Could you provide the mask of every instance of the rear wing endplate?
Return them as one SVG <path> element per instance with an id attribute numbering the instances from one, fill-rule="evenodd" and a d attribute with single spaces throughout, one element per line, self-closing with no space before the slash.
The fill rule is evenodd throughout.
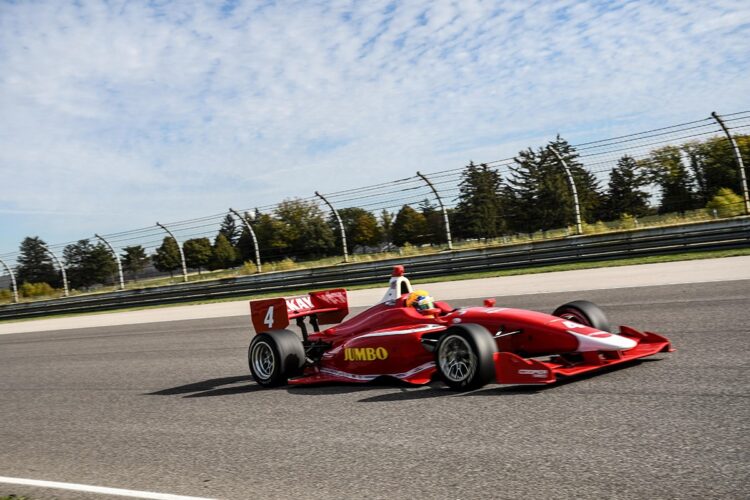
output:
<path id="1" fill-rule="evenodd" d="M 262 299 L 250 301 L 251 319 L 256 332 L 261 332 L 273 329 L 282 329 L 287 327 L 293 319 L 315 316 L 318 324 L 333 324 L 341 322 L 349 313 L 346 289 L 332 289 L 323 291 L 311 292 L 307 295 L 286 298 L 282 297 L 267 299 Z"/>

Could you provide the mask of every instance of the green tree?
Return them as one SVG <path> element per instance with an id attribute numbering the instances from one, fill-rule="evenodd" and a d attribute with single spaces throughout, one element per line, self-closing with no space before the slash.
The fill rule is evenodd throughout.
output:
<path id="1" fill-rule="evenodd" d="M 219 233 L 216 238 L 212 249 L 212 253 L 209 265 L 210 269 L 225 269 L 229 268 L 233 265 L 237 258 L 235 249 L 223 233 Z"/>
<path id="2" fill-rule="evenodd" d="M 382 241 L 389 245 L 392 241 L 392 233 L 393 221 L 394 219 L 393 214 L 386 209 L 382 209 L 380 216 L 379 224 L 382 236 Z"/>
<path id="3" fill-rule="evenodd" d="M 578 154 L 565 140 L 558 136 L 554 141 L 536 151 L 529 149 L 520 152 L 514 160 L 516 165 L 511 168 L 512 175 L 508 182 L 510 189 L 504 190 L 504 201 L 507 217 L 513 231 L 532 232 L 541 229 L 557 228 L 572 225 L 575 221 L 575 210 L 572 192 L 565 170 L 549 148 L 554 147 L 569 167 L 577 190 L 582 218 L 585 222 L 593 220 L 599 211 L 601 200 L 598 183 L 594 175 L 587 171 L 578 160 Z"/>
<path id="4" fill-rule="evenodd" d="M 604 197 L 602 215 L 606 220 L 615 220 L 620 218 L 623 213 L 639 217 L 649 213 L 649 193 L 639 189 L 648 184 L 648 176 L 632 157 L 625 155 L 618 162 L 611 172 L 607 191 Z"/>
<path id="5" fill-rule="evenodd" d="M 38 237 L 26 237 L 22 242 L 20 246 L 20 254 L 17 260 L 18 265 L 16 269 L 17 277 L 19 284 L 26 282 L 31 283 L 46 283 L 56 288 L 60 286 L 62 281 L 59 273 L 53 264 L 52 259 L 46 249 L 46 243 Z"/>
<path id="6" fill-rule="evenodd" d="M 225 236 L 232 246 L 236 246 L 240 235 L 240 232 L 236 225 L 235 219 L 231 214 L 227 214 L 223 220 L 220 227 L 219 232 Z"/>
<path id="7" fill-rule="evenodd" d="M 131 246 L 127 246 L 123 248 L 123 254 L 121 255 L 122 261 L 122 265 L 125 271 L 131 273 L 132 279 L 137 280 L 138 274 L 145 268 L 149 261 L 149 259 L 144 248 L 140 245 L 135 245 Z"/>
<path id="8" fill-rule="evenodd" d="M 693 181 L 688 170 L 682 160 L 682 150 L 676 146 L 665 146 L 651 152 L 648 159 L 641 164 L 650 172 L 651 180 L 659 186 L 661 191 L 661 197 L 659 213 L 682 212 L 696 208 L 701 205 L 693 190 Z"/>
<path id="9" fill-rule="evenodd" d="M 289 199 L 280 203 L 276 208 L 275 212 L 277 219 L 283 223 L 284 228 L 283 234 L 288 242 L 294 255 L 304 257 L 318 257 L 332 254 L 335 247 L 335 239 L 333 231 L 327 222 L 319 206 L 313 202 L 309 202 L 299 199 Z"/>
<path id="10" fill-rule="evenodd" d="M 504 194 L 503 198 L 507 201 L 506 206 L 506 214 L 509 228 L 513 231 L 531 233 L 538 228 L 539 221 L 536 208 L 537 188 L 539 180 L 542 176 L 541 167 L 541 150 L 537 152 L 529 148 L 522 151 L 514 158 L 515 166 L 510 168 L 511 174 L 507 184 L 503 190 Z"/>
<path id="11" fill-rule="evenodd" d="M 351 253 L 355 246 L 374 246 L 379 244 L 382 239 L 381 229 L 375 216 L 371 213 L 361 208 L 355 207 L 351 207 L 337 210 L 342 221 L 346 233 L 348 248 Z M 340 247 L 341 243 L 341 238 L 338 224 L 332 215 L 329 219 L 329 223 L 335 235 L 336 242 L 335 243 L 336 248 Z"/>
<path id="12" fill-rule="evenodd" d="M 728 188 L 737 193 L 741 192 L 740 177 L 732 146 L 725 137 L 715 137 L 702 142 L 696 141 L 685 144 L 682 148 L 688 158 L 689 166 L 695 182 L 695 194 L 699 202 L 706 203 L 710 200 L 723 188 Z M 750 136 L 746 135 L 734 136 L 747 167 L 750 159 Z"/>
<path id="13" fill-rule="evenodd" d="M 428 242 L 432 244 L 437 244 L 446 242 L 446 236 L 442 211 L 427 198 L 426 198 L 418 205 L 418 210 L 425 218 L 426 223 L 425 242 Z"/>
<path id="14" fill-rule="evenodd" d="M 162 272 L 169 272 L 171 277 L 175 276 L 173 272 L 181 267 L 181 262 L 179 248 L 173 237 L 165 237 L 163 240 L 162 245 L 156 249 L 155 253 L 152 257 L 152 261 L 156 269 Z"/>
<path id="15" fill-rule="evenodd" d="M 720 217 L 730 217 L 744 214 L 744 200 L 730 189 L 726 188 L 723 188 L 718 190 L 717 194 L 710 200 L 706 206 L 707 209 L 711 210 L 715 210 Z"/>
<path id="16" fill-rule="evenodd" d="M 476 165 L 471 161 L 462 174 L 462 178 L 459 188 L 458 203 L 455 210 L 455 216 L 454 231 L 457 236 L 464 238 L 495 238 L 506 230 L 505 220 L 503 211 L 502 186 L 502 178 L 496 170 L 489 168 L 487 164 Z"/>
<path id="17" fill-rule="evenodd" d="M 92 278 L 89 273 L 87 260 L 88 261 L 93 250 L 93 246 L 88 239 L 83 239 L 73 244 L 67 245 L 63 251 L 63 260 L 66 270 L 69 285 L 73 288 L 78 288 L 87 287 L 93 284 Z"/>
<path id="18" fill-rule="evenodd" d="M 275 260 L 286 257 L 291 250 L 292 237 L 289 233 L 287 226 L 272 214 L 262 213 L 256 210 L 253 227 L 257 237 L 261 255 L 264 260 Z"/>
<path id="19" fill-rule="evenodd" d="M 71 287 L 76 288 L 87 288 L 97 283 L 105 283 L 109 282 L 116 267 L 115 260 L 106 246 L 102 244 L 92 245 L 88 239 L 82 239 L 75 243 L 66 246 L 62 252 L 67 274 Z"/>
<path id="20" fill-rule="evenodd" d="M 187 267 L 194 269 L 198 269 L 200 275 L 203 267 L 208 266 L 211 261 L 213 254 L 213 249 L 210 240 L 205 237 L 200 238 L 195 238 L 186 240 L 183 245 L 183 250 L 185 257 Z M 220 232 L 219 234 L 223 235 L 224 233 Z"/>
<path id="21" fill-rule="evenodd" d="M 566 174 L 559 161 L 549 154 L 549 146 L 554 147 L 566 162 L 570 170 L 575 183 L 580 205 L 581 216 L 584 221 L 593 222 L 598 216 L 601 209 L 602 199 L 601 189 L 595 175 L 588 171 L 579 160 L 579 156 L 574 147 L 559 136 L 548 145 L 546 159 L 550 161 L 552 172 L 556 171 L 560 179 L 564 179 L 566 189 L 558 193 L 561 202 L 568 212 L 567 221 L 568 225 L 573 223 L 575 219 L 575 213 L 572 191 Z"/>
<path id="22" fill-rule="evenodd" d="M 393 223 L 392 234 L 394 244 L 398 246 L 402 246 L 407 243 L 414 245 L 426 243 L 428 230 L 425 216 L 408 205 L 404 205 L 399 211 Z"/>
<path id="23" fill-rule="evenodd" d="M 103 284 L 114 283 L 114 274 L 117 269 L 117 263 L 112 253 L 107 246 L 102 243 L 98 243 L 94 247 L 89 257 L 87 264 L 91 270 L 93 282 Z"/>

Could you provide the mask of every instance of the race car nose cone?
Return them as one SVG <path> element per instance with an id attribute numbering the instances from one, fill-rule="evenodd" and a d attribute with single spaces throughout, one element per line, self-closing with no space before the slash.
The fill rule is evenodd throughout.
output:
<path id="1" fill-rule="evenodd" d="M 575 336 L 579 343 L 578 352 L 601 351 L 627 350 L 636 347 L 637 342 L 633 340 L 623 336 L 603 332 L 588 334 L 583 334 L 568 330 L 568 333 Z"/>

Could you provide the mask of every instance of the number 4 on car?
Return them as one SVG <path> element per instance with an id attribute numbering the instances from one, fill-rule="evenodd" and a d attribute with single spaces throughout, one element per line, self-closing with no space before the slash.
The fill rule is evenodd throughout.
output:
<path id="1" fill-rule="evenodd" d="M 380 377 L 390 377 L 414 384 L 425 384 L 439 378 L 454 390 L 473 390 L 492 382 L 503 384 L 550 384 L 562 379 L 673 350 L 669 340 L 657 334 L 623 326 L 615 334 L 602 310 L 590 301 L 576 300 L 560 306 L 551 314 L 495 306 L 495 299 L 486 299 L 483 306 L 455 308 L 434 299 L 426 291 L 413 289 L 401 266 L 395 266 L 385 297 L 378 303 L 348 320 L 348 301 L 345 289 L 324 290 L 300 297 L 265 299 L 250 302 L 252 321 L 256 331 L 248 352 L 250 370 L 257 384 L 268 387 L 290 384 L 312 384 L 328 382 L 369 382 Z M 302 337 L 287 328 L 294 320 Z M 320 325 L 332 325 L 322 331 Z"/>

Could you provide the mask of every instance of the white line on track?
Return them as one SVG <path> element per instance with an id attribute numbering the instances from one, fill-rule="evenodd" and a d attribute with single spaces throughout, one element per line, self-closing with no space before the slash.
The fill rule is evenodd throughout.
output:
<path id="1" fill-rule="evenodd" d="M 164 500 L 213 500 L 203 497 L 184 496 L 169 494 L 104 487 L 70 483 L 48 481 L 0 476 L 0 483 L 15 484 L 35 487 L 59 489 L 118 496 L 147 499 Z"/>

